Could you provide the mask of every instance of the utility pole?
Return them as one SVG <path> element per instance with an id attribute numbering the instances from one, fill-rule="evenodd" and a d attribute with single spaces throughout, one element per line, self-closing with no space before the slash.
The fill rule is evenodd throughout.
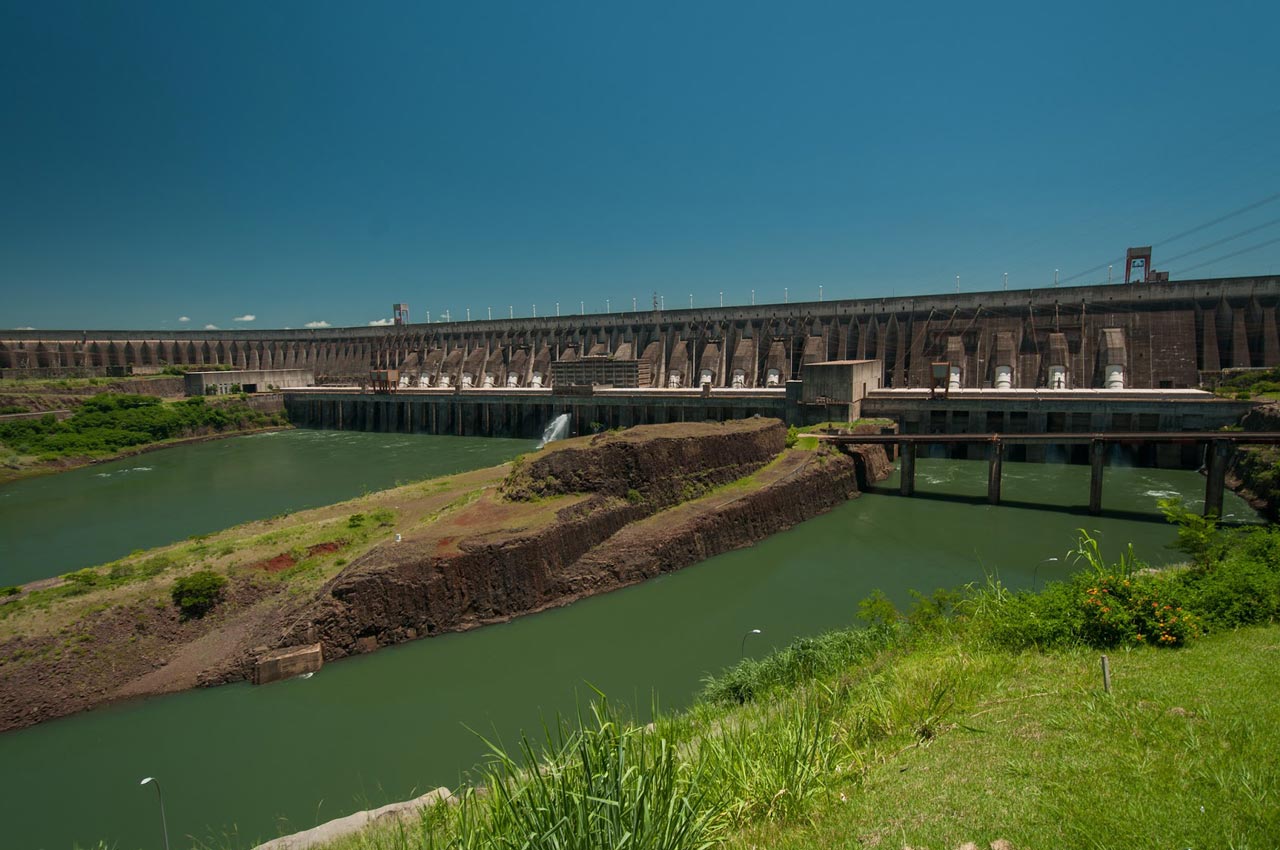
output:
<path id="1" fill-rule="evenodd" d="M 431 315 L 429 310 L 427 310 L 426 313 L 426 322 L 429 324 L 431 321 L 430 315 Z"/>
<path id="2" fill-rule="evenodd" d="M 784 304 L 789 304 L 789 288 L 784 286 Z"/>
<path id="3" fill-rule="evenodd" d="M 1107 283 L 1110 284 L 1112 283 L 1113 264 L 1108 264 L 1108 274 Z"/>
<path id="4" fill-rule="evenodd" d="M 611 311 L 611 304 L 610 299 L 606 298 L 606 313 L 610 313 Z"/>
<path id="5" fill-rule="evenodd" d="M 957 295 L 960 291 L 960 275 L 957 274 L 955 278 L 956 291 Z"/>
<path id="6" fill-rule="evenodd" d="M 514 319 L 513 305 L 509 305 L 509 319 Z"/>
<path id="7" fill-rule="evenodd" d="M 693 295 L 694 294 L 690 293 L 689 298 L 689 305 L 690 309 L 692 309 L 694 305 L 693 300 Z"/>
<path id="8" fill-rule="evenodd" d="M 1003 287 L 1006 292 L 1008 288 L 1008 274 L 1009 273 L 1005 272 L 1003 278 Z"/>
<path id="9" fill-rule="evenodd" d="M 1054 287 L 1057 287 L 1059 283 L 1059 269 L 1055 268 L 1054 277 L 1054 284 L 1053 282 Z"/>
<path id="10" fill-rule="evenodd" d="M 536 304 L 532 304 L 532 317 L 536 319 L 537 315 Z"/>
<path id="11" fill-rule="evenodd" d="M 467 322 L 471 322 L 471 309 L 469 306 L 466 308 L 466 312 Z"/>
<path id="12" fill-rule="evenodd" d="M 755 304 L 755 291 L 753 288 L 751 291 L 751 305 L 754 306 Z"/>
<path id="13" fill-rule="evenodd" d="M 823 301 L 823 285 L 819 285 L 819 296 L 818 301 L 821 302 Z"/>
<path id="14" fill-rule="evenodd" d="M 557 317 L 560 317 L 560 302 L 556 302 L 555 304 L 556 314 Z"/>
<path id="15" fill-rule="evenodd" d="M 723 293 L 722 289 L 719 293 L 719 306 L 723 309 L 724 303 Z"/>
<path id="16" fill-rule="evenodd" d="M 633 313 L 637 311 L 637 301 L 636 297 L 633 296 L 632 301 L 632 307 Z"/>
<path id="17" fill-rule="evenodd" d="M 585 315 L 585 302 L 580 300 L 580 315 Z"/>

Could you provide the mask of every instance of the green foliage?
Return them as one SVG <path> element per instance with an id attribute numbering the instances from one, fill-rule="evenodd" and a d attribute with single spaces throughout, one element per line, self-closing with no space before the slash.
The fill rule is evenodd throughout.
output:
<path id="1" fill-rule="evenodd" d="M 207 430 L 218 431 L 262 426 L 279 422 L 278 418 L 236 403 L 211 405 L 202 396 L 165 404 L 157 397 L 120 393 L 102 393 L 86 399 L 71 417 L 60 422 L 51 414 L 35 419 L 25 419 L 0 423 L 0 442 L 17 453 L 48 458 L 112 454 L 126 448 L 179 437 Z"/>
<path id="2" fill-rule="evenodd" d="M 636 504 L 642 501 L 643 497 L 637 489 L 633 488 L 629 488 L 626 494 L 626 500 L 632 504 Z"/>
<path id="3" fill-rule="evenodd" d="M 858 602 L 858 616 L 862 621 L 871 625 L 891 625 L 901 620 L 902 616 L 894 604 L 882 590 L 876 588 L 869 596 Z"/>
<path id="4" fill-rule="evenodd" d="M 788 427 L 785 440 L 785 448 L 792 448 L 796 446 L 799 440 L 799 431 L 795 425 Z"/>
<path id="5" fill-rule="evenodd" d="M 1172 547 L 1190 556 L 1195 564 L 1203 564 L 1221 549 L 1222 537 L 1218 529 L 1218 518 L 1214 516 L 1204 516 L 1189 510 L 1182 503 L 1181 498 L 1161 499 L 1157 504 L 1167 520 L 1177 526 L 1177 539 Z"/>
<path id="6" fill-rule="evenodd" d="M 756 699 L 764 694 L 789 687 L 805 679 L 826 675 L 869 657 L 894 644 L 898 633 L 894 626 L 882 624 L 867 629 L 834 631 L 797 640 L 782 650 L 771 654 L 762 660 L 745 659 L 717 676 L 705 679 L 701 699 L 716 704 L 742 704 Z"/>
<path id="7" fill-rule="evenodd" d="M 19 414 L 28 412 L 27 408 L 21 405 L 13 404 L 0 406 L 0 415 Z"/>
<path id="8" fill-rule="evenodd" d="M 0 586 L 0 596 L 13 596 L 18 595 L 21 591 L 21 587 L 12 585 L 10 586 Z"/>
<path id="9" fill-rule="evenodd" d="M 363 513 L 356 512 L 349 516 L 347 522 L 348 528 L 357 529 L 362 527 L 365 523 L 367 518 Z"/>
<path id="10" fill-rule="evenodd" d="M 369 518 L 380 527 L 388 527 L 394 524 L 396 517 L 395 511 L 385 508 L 380 508 L 373 511 L 369 514 Z"/>
<path id="11" fill-rule="evenodd" d="M 210 570 L 202 570 L 175 580 L 171 590 L 171 598 L 180 611 L 184 619 L 198 618 L 203 616 L 221 601 L 228 580 L 223 576 Z"/>

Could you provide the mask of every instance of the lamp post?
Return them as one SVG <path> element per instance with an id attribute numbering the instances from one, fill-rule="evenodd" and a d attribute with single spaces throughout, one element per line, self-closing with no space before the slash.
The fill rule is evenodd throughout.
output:
<path id="1" fill-rule="evenodd" d="M 745 643 L 748 637 L 752 635 L 757 635 L 762 633 L 762 630 L 758 628 L 754 628 L 744 634 L 740 646 L 740 658 L 744 657 L 745 653 Z"/>
<path id="2" fill-rule="evenodd" d="M 158 796 L 161 816 L 165 850 L 169 850 L 169 840 L 167 832 L 167 823 L 165 817 L 165 813 L 162 793 L 159 781 L 153 777 L 147 777 L 141 780 L 140 785 L 145 785 L 150 783 L 154 783 Z"/>

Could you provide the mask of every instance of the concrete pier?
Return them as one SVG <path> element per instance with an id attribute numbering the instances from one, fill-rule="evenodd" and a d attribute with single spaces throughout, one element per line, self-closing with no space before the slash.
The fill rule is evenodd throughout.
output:
<path id="1" fill-rule="evenodd" d="M 1001 490 L 1002 468 L 1004 450 L 1004 445 L 1002 441 L 997 439 L 988 446 L 989 462 L 988 487 L 988 502 L 993 505 L 1000 504 Z"/>
<path id="2" fill-rule="evenodd" d="M 913 496 L 915 489 L 915 472 L 917 452 L 917 447 L 915 443 L 906 443 L 901 446 L 900 489 L 900 494 L 904 496 Z"/>
<path id="3" fill-rule="evenodd" d="M 1101 513 L 1106 444 L 1101 440 L 1093 440 L 1090 445 L 1090 459 L 1091 471 L 1089 505 L 1089 512 L 1094 515 Z"/>
<path id="4" fill-rule="evenodd" d="M 1205 516 L 1222 516 L 1226 472 L 1232 449 L 1230 442 L 1224 439 L 1214 441 L 1208 445 L 1205 505 L 1204 512 Z"/>

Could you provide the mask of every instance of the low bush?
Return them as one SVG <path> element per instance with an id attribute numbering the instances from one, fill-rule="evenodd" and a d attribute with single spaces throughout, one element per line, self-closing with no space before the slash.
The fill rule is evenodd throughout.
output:
<path id="1" fill-rule="evenodd" d="M 179 609 L 183 619 L 188 619 L 202 617 L 221 601 L 227 581 L 224 576 L 209 570 L 202 570 L 175 580 L 171 590 L 171 596 L 174 603 Z"/>

